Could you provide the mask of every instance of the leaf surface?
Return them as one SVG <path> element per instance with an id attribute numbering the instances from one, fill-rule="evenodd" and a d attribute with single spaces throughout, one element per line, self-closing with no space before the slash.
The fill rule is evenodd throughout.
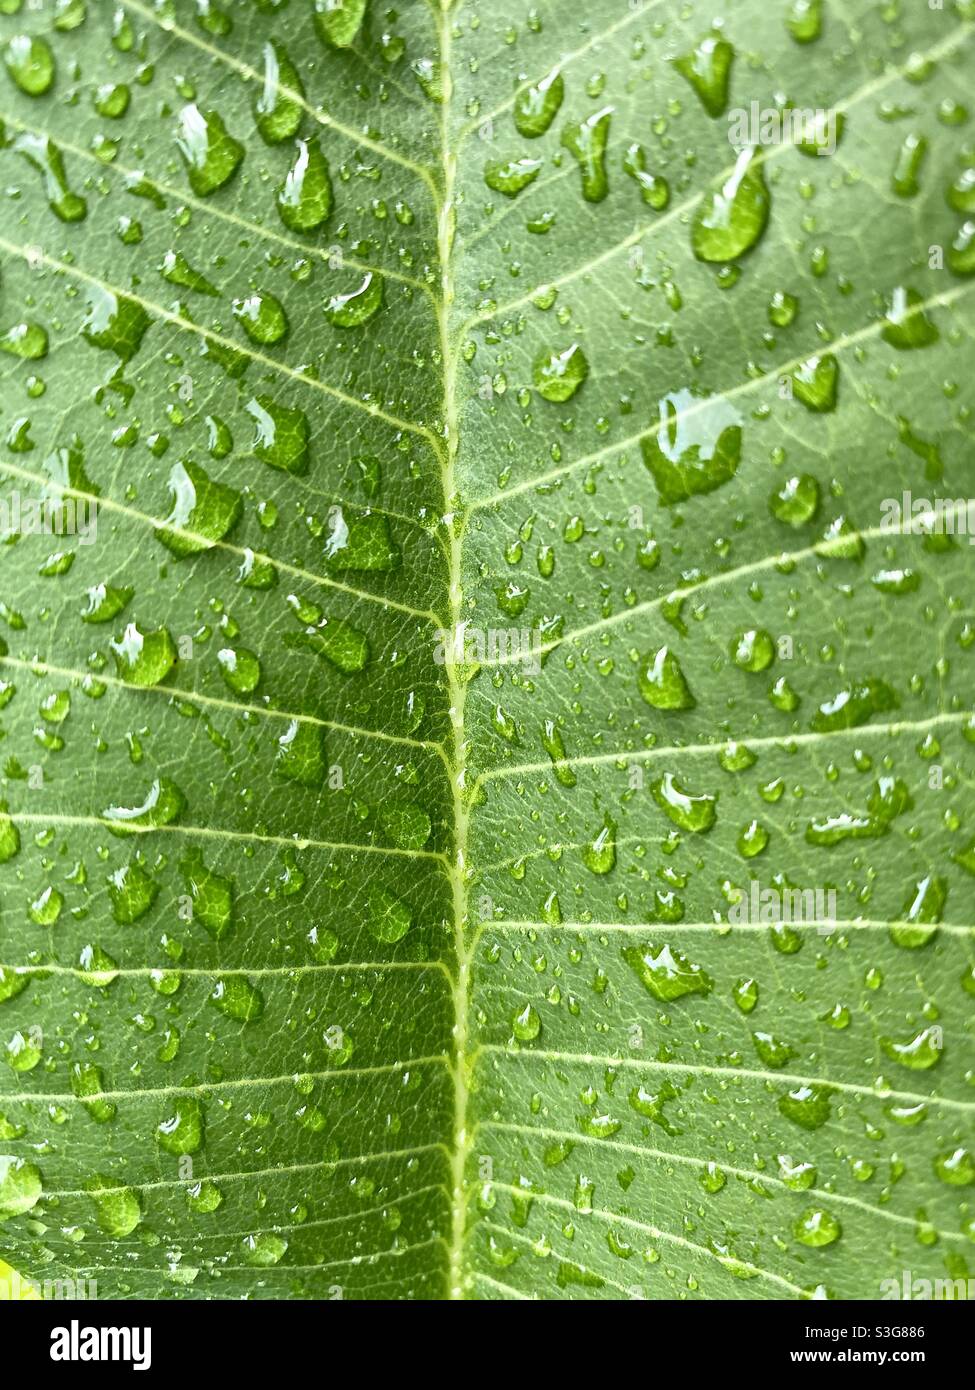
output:
<path id="1" fill-rule="evenodd" d="M 13 4 L 3 8 L 3 500 L 0 872 L 0 1252 L 25 1278 L 93 1280 L 102 1298 L 877 1298 L 891 1279 L 967 1279 L 971 1266 L 973 742 L 970 510 L 973 226 L 972 7 L 774 5 L 585 4 L 218 3 Z M 929 517 L 925 533 L 887 525 L 906 491 Z"/>

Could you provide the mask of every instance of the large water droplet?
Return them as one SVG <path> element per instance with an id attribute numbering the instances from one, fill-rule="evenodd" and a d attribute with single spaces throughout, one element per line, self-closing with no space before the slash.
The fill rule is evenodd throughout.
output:
<path id="1" fill-rule="evenodd" d="M 732 173 L 703 197 L 695 213 L 691 230 L 691 243 L 694 254 L 699 260 L 712 263 L 724 263 L 743 255 L 757 244 L 766 227 L 770 209 L 770 197 L 765 179 L 762 161 L 753 146 L 739 153 Z"/>

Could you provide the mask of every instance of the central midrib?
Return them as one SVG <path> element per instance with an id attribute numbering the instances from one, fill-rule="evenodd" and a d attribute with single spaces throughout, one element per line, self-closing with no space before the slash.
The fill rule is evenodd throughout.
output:
<path id="1" fill-rule="evenodd" d="M 446 1296 L 453 1301 L 464 1297 L 463 1255 L 466 1220 L 465 1174 L 469 1139 L 467 1130 L 470 957 L 466 939 L 466 863 L 468 823 L 464 713 L 466 685 L 450 661 L 443 667 L 447 675 L 452 739 L 450 759 L 453 851 L 449 870 L 452 891 L 453 939 L 456 972 L 453 987 L 453 1052 L 454 1110 L 451 1143 L 451 1227 Z M 442 462 L 444 523 L 449 533 L 448 605 L 450 632 L 456 632 L 462 619 L 461 551 L 463 530 L 455 471 L 459 445 L 456 385 L 458 358 L 450 337 L 450 314 L 454 299 L 453 234 L 456 159 L 450 147 L 451 39 L 449 12 L 454 0 L 440 0 L 438 23 L 440 69 L 443 93 L 440 111 L 440 155 L 441 187 L 437 208 L 437 242 L 440 273 L 438 328 L 443 386 L 443 426 L 445 450 Z"/>

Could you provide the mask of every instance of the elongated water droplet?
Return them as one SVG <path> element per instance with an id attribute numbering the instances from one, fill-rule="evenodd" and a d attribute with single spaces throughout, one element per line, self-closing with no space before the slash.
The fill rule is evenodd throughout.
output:
<path id="1" fill-rule="evenodd" d="M 567 126 L 563 132 L 561 142 L 575 157 L 580 167 L 583 197 L 590 202 L 600 202 L 607 196 L 609 189 L 606 167 L 606 151 L 613 108 L 606 107 L 577 124 Z"/>
<path id="2" fill-rule="evenodd" d="M 252 447 L 256 456 L 271 467 L 300 476 L 306 474 L 309 466 L 308 455 L 309 426 L 307 417 L 301 409 L 282 406 L 269 396 L 259 395 L 247 402 L 245 409 L 255 423 L 255 436 Z"/>
<path id="3" fill-rule="evenodd" d="M 266 42 L 263 49 L 264 69 L 264 84 L 255 104 L 256 124 L 263 139 L 269 144 L 277 144 L 296 135 L 303 116 L 303 106 L 297 98 L 305 96 L 300 78 L 285 49 L 277 41 Z"/>
<path id="4" fill-rule="evenodd" d="M 209 196 L 229 181 L 244 157 L 244 147 L 228 132 L 220 115 L 215 111 L 202 112 L 197 105 L 189 103 L 180 110 L 176 136 L 177 145 L 186 166 L 192 191 L 199 197 Z"/>
<path id="5" fill-rule="evenodd" d="M 691 244 L 694 255 L 700 260 L 712 263 L 725 263 L 743 255 L 758 243 L 767 225 L 770 208 L 770 197 L 765 179 L 762 161 L 754 147 L 744 149 L 738 156 L 732 173 L 703 197 L 694 215 L 691 231 Z"/>
<path id="6" fill-rule="evenodd" d="M 523 157 L 506 161 L 491 161 L 485 166 L 484 175 L 485 183 L 493 190 L 509 198 L 513 198 L 536 179 L 542 167 L 542 160 Z"/>
<path id="7" fill-rule="evenodd" d="M 648 991 L 663 1003 L 673 1002 L 690 994 L 708 994 L 712 988 L 712 981 L 699 965 L 692 962 L 681 951 L 666 944 L 658 945 L 627 947 L 622 952 L 624 959 Z"/>
<path id="8" fill-rule="evenodd" d="M 657 211 L 661 211 L 669 204 L 670 190 L 666 179 L 648 172 L 646 166 L 646 153 L 644 147 L 638 143 L 630 144 L 624 157 L 623 168 L 637 183 L 640 189 L 643 202 Z"/>
<path id="9" fill-rule="evenodd" d="M 60 220 L 69 223 L 79 222 L 86 217 L 87 203 L 83 197 L 74 193 L 69 186 L 61 151 L 54 141 L 45 136 L 28 133 L 22 133 L 13 140 L 11 147 L 42 175 L 46 195 L 50 208 Z"/>
<path id="10" fill-rule="evenodd" d="M 726 109 L 731 68 L 735 56 L 733 46 L 718 34 L 707 35 L 698 42 L 691 53 L 671 60 L 675 68 L 688 82 L 710 116 L 719 117 Z"/>
<path id="11" fill-rule="evenodd" d="M 602 827 L 594 839 L 583 848 L 582 854 L 583 862 L 590 871 L 597 875 L 606 875 L 614 868 L 616 861 L 616 824 L 606 812 Z"/>
<path id="12" fill-rule="evenodd" d="M 516 94 L 513 113 L 515 125 L 519 133 L 526 138 L 536 138 L 544 134 L 550 127 L 562 103 L 564 95 L 564 80 L 556 67 L 536 84 L 521 86 Z M 523 83 L 524 78 L 518 80 Z"/>
<path id="13" fill-rule="evenodd" d="M 296 157 L 277 196 L 277 209 L 282 222 L 291 231 L 306 233 L 318 229 L 327 219 L 333 206 L 333 196 L 328 164 L 317 141 L 297 139 L 295 143 Z"/>

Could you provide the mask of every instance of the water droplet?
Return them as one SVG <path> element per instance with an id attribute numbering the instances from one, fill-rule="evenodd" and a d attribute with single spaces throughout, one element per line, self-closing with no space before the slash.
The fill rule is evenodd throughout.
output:
<path id="1" fill-rule="evenodd" d="M 71 1086 L 73 1094 L 84 1102 L 85 1110 L 96 1123 L 108 1123 L 115 1117 L 117 1106 L 99 1094 L 105 1089 L 102 1070 L 97 1066 L 89 1062 L 75 1062 L 71 1068 Z"/>
<path id="2" fill-rule="evenodd" d="M 729 651 L 732 661 L 742 670 L 754 673 L 764 671 L 772 664 L 775 654 L 775 644 L 769 633 L 762 629 L 751 629 L 738 632 L 730 644 Z"/>
<path id="3" fill-rule="evenodd" d="M 314 15 L 316 28 L 322 40 L 331 47 L 339 49 L 349 48 L 353 43 L 362 23 L 366 8 L 366 0 L 314 0 Z"/>
<path id="4" fill-rule="evenodd" d="M 43 1190 L 41 1174 L 36 1165 L 14 1155 L 0 1155 L 0 1222 L 31 1210 L 41 1198 Z"/>
<path id="5" fill-rule="evenodd" d="M 580 166 L 583 197 L 590 202 L 600 202 L 607 196 L 609 189 L 605 160 L 605 154 L 613 109 L 607 106 L 580 123 L 568 126 L 563 131 L 561 144 L 574 155 Z"/>
<path id="6" fill-rule="evenodd" d="M 208 279 L 193 268 L 181 252 L 168 250 L 159 266 L 159 272 L 163 279 L 170 283 L 186 289 L 212 297 L 216 297 L 218 293 L 217 289 Z"/>
<path id="7" fill-rule="evenodd" d="M 663 646 L 641 663 L 638 679 L 640 692 L 647 704 L 654 708 L 665 710 L 687 710 L 695 707 L 696 702 L 689 688 L 678 660 L 667 646 Z"/>
<path id="8" fill-rule="evenodd" d="M 753 146 L 739 153 L 732 173 L 703 197 L 694 215 L 691 231 L 692 250 L 698 259 L 710 263 L 724 263 L 743 255 L 757 244 L 764 231 L 769 217 L 770 203 L 762 162 Z"/>
<path id="9" fill-rule="evenodd" d="M 404 901 L 376 884 L 370 891 L 368 897 L 368 928 L 379 941 L 389 944 L 396 943 L 406 935 L 412 925 L 412 911 Z"/>
<path id="10" fill-rule="evenodd" d="M 951 1151 L 938 1155 L 934 1161 L 935 1174 L 943 1182 L 952 1186 L 975 1186 L 975 1155 L 963 1147 L 959 1147 Z"/>
<path id="11" fill-rule="evenodd" d="M 592 873 L 599 875 L 606 875 L 614 868 L 616 861 L 616 824 L 606 812 L 600 832 L 584 847 L 582 853 L 583 862 Z"/>
<path id="12" fill-rule="evenodd" d="M 190 1184 L 187 1188 L 187 1202 L 191 1211 L 203 1214 L 208 1214 L 217 1210 L 223 1201 L 223 1195 L 219 1188 L 209 1178 Z"/>
<path id="13" fill-rule="evenodd" d="M 87 607 L 81 611 L 81 619 L 88 623 L 99 623 L 109 621 L 118 615 L 132 598 L 134 590 L 127 587 L 119 588 L 103 583 L 94 585 L 87 590 Z"/>
<path id="14" fill-rule="evenodd" d="M 241 1243 L 242 1256 L 246 1264 L 259 1267 L 269 1267 L 277 1264 L 286 1252 L 289 1243 L 282 1237 L 273 1233 L 263 1232 L 256 1235 L 245 1237 Z"/>
<path id="15" fill-rule="evenodd" d="M 149 911 L 159 891 L 159 886 L 136 860 L 113 871 L 107 883 L 113 915 L 118 924 L 127 925 L 135 923 Z"/>
<path id="16" fill-rule="evenodd" d="M 947 263 L 949 268 L 955 275 L 966 276 L 975 274 L 975 220 L 967 220 L 959 229 L 948 250 Z"/>
<path id="17" fill-rule="evenodd" d="M 8 73 L 18 88 L 27 95 L 37 97 L 45 94 L 54 82 L 56 67 L 54 53 L 44 37 L 21 34 L 11 38 L 4 47 L 3 54 L 5 65 Z"/>
<path id="18" fill-rule="evenodd" d="M 302 103 L 296 98 L 305 96 L 300 78 L 285 49 L 277 42 L 269 41 L 263 47 L 264 69 L 263 87 L 255 105 L 255 120 L 262 138 L 269 144 L 276 144 L 294 136 L 299 128 L 303 113 Z"/>
<path id="19" fill-rule="evenodd" d="M 242 499 L 235 490 L 211 480 L 203 469 L 187 459 L 176 464 L 170 472 L 168 484 L 171 495 L 171 511 L 164 524 L 156 529 L 156 537 L 174 554 L 181 557 L 206 551 L 231 531 L 239 519 L 242 509 Z"/>
<path id="20" fill-rule="evenodd" d="M 358 287 L 348 293 L 332 295 L 325 305 L 325 314 L 331 324 L 342 328 L 358 327 L 370 322 L 382 306 L 384 294 L 384 282 L 382 277 L 372 272 L 367 272 Z"/>
<path id="21" fill-rule="evenodd" d="M 790 326 L 795 319 L 799 305 L 798 299 L 787 291 L 776 290 L 771 297 L 768 306 L 768 319 L 774 326 L 782 328 Z"/>
<path id="22" fill-rule="evenodd" d="M 0 336 L 0 350 L 23 360 L 39 360 L 45 357 L 48 351 L 48 334 L 40 324 L 22 322 L 13 326 Z"/>
<path id="23" fill-rule="evenodd" d="M 678 782 L 674 774 L 668 772 L 652 784 L 651 790 L 654 799 L 671 821 L 682 829 L 695 833 L 705 833 L 713 827 L 716 815 L 716 797 L 706 793 L 695 794 L 685 790 Z"/>
<path id="24" fill-rule="evenodd" d="M 732 45 L 721 36 L 713 33 L 707 35 L 698 42 L 690 54 L 672 59 L 673 66 L 688 82 L 711 117 L 720 116 L 726 109 L 730 73 L 735 54 Z"/>
<path id="25" fill-rule="evenodd" d="M 98 114 L 107 119 L 122 119 L 129 107 L 131 95 L 130 88 L 124 83 L 107 83 L 99 86 L 94 94 L 93 103 Z"/>
<path id="26" fill-rule="evenodd" d="M 752 1042 L 759 1057 L 765 1066 L 775 1070 L 783 1068 L 797 1054 L 793 1048 L 767 1031 L 754 1031 L 752 1035 Z"/>
<path id="27" fill-rule="evenodd" d="M 646 168 L 646 153 L 644 147 L 638 143 L 631 143 L 628 148 L 624 157 L 623 165 L 624 171 L 636 181 L 640 189 L 643 202 L 657 211 L 662 211 L 669 204 L 670 190 L 666 179 L 648 172 Z"/>
<path id="28" fill-rule="evenodd" d="M 238 648 L 224 648 L 218 651 L 217 657 L 223 677 L 230 689 L 238 694 L 251 694 L 257 687 L 261 678 L 261 667 L 258 657 L 248 649 L 239 646 Z"/>
<path id="29" fill-rule="evenodd" d="M 915 132 L 910 132 L 905 137 L 899 149 L 891 179 L 892 190 L 898 196 L 906 199 L 913 198 L 919 191 L 919 175 L 927 153 L 928 143 L 925 137 Z"/>
<path id="30" fill-rule="evenodd" d="M 93 347 L 114 352 L 124 363 L 128 363 L 138 350 L 151 320 L 140 303 L 99 286 L 88 285 L 88 309 L 81 328 L 82 335 Z"/>
<path id="31" fill-rule="evenodd" d="M 46 195 L 50 208 L 61 221 L 73 223 L 83 220 L 88 212 L 85 199 L 70 189 L 65 171 L 62 153 L 54 141 L 47 137 L 24 132 L 12 141 L 12 148 L 42 175 Z"/>
<path id="32" fill-rule="evenodd" d="M 200 924 L 215 940 L 219 940 L 230 928 L 233 922 L 233 883 L 231 879 L 222 877 L 206 866 L 198 849 L 187 852 L 180 861 L 179 868 L 189 894 L 193 921 Z"/>
<path id="33" fill-rule="evenodd" d="M 226 976 L 218 979 L 210 995 L 210 1000 L 222 1013 L 239 1022 L 249 1023 L 261 1017 L 264 1009 L 264 1000 L 262 994 L 244 976 Z"/>
<path id="34" fill-rule="evenodd" d="M 821 0 L 793 0 L 790 5 L 786 22 L 789 30 L 796 42 L 804 44 L 818 40 L 822 31 L 822 11 Z"/>
<path id="35" fill-rule="evenodd" d="M 735 984 L 732 991 L 735 1002 L 741 1011 L 746 1014 L 751 1013 L 757 1005 L 759 997 L 759 987 L 756 981 L 750 978 L 741 978 Z"/>
<path id="36" fill-rule="evenodd" d="M 712 988 L 712 981 L 699 965 L 691 962 L 681 951 L 666 944 L 657 947 L 652 945 L 624 948 L 622 956 L 648 991 L 661 1002 L 670 1003 L 691 994 L 709 994 Z"/>
<path id="37" fill-rule="evenodd" d="M 939 1062 L 943 1052 L 942 1029 L 936 1025 L 918 1031 L 912 1038 L 902 1043 L 888 1037 L 881 1037 L 879 1041 L 886 1055 L 900 1065 L 912 1070 L 928 1070 Z"/>
<path id="38" fill-rule="evenodd" d="M 666 394 L 659 402 L 659 427 L 640 441 L 644 462 L 653 476 L 662 504 L 669 505 L 715 490 L 733 477 L 741 461 L 742 434 L 739 414 L 728 402 L 719 397 L 699 396 L 688 388 Z"/>
<path id="39" fill-rule="evenodd" d="M 156 1127 L 156 1138 L 161 1147 L 168 1152 L 177 1156 L 189 1155 L 198 1151 L 203 1143 L 204 1119 L 202 1105 L 196 1097 L 179 1095 L 173 1104 L 171 1113 L 166 1115 Z"/>
<path id="40" fill-rule="evenodd" d="M 110 645 L 120 678 L 131 684 L 146 687 L 156 685 L 166 677 L 176 662 L 177 656 L 175 645 L 167 629 L 143 632 L 135 623 L 128 623 L 121 637 L 111 640 Z"/>
<path id="41" fill-rule="evenodd" d="M 323 550 L 330 571 L 383 572 L 395 569 L 401 563 L 401 555 L 391 536 L 388 522 L 385 516 L 367 512 L 357 513 L 337 505 L 330 509 L 330 530 Z"/>
<path id="42" fill-rule="evenodd" d="M 318 229 L 327 219 L 333 206 L 333 196 L 328 164 L 316 140 L 299 140 L 295 141 L 296 153 L 295 159 L 277 196 L 277 208 L 282 222 L 291 231 L 306 233 Z"/>
<path id="43" fill-rule="evenodd" d="M 895 691 L 884 681 L 877 678 L 868 678 L 846 686 L 830 699 L 820 704 L 811 722 L 812 729 L 817 732 L 829 732 L 839 729 L 853 728 L 865 723 L 876 713 L 886 713 L 898 708 L 900 703 Z"/>
<path id="44" fill-rule="evenodd" d="M 884 340 L 899 350 L 909 350 L 925 347 L 939 340 L 940 334 L 938 328 L 919 307 L 923 304 L 922 296 L 911 288 L 899 286 L 894 289 L 885 314 L 885 324 L 880 335 Z"/>
<path id="45" fill-rule="evenodd" d="M 87 1183 L 87 1189 L 96 1206 L 98 1223 L 102 1230 L 112 1236 L 119 1238 L 129 1235 L 142 1220 L 141 1202 L 135 1192 L 128 1188 L 114 1183 L 107 1177 L 96 1175 Z"/>
<path id="46" fill-rule="evenodd" d="M 916 949 L 929 943 L 937 933 L 937 926 L 941 920 L 947 896 L 947 885 L 945 879 L 929 874 L 917 883 L 905 902 L 902 920 L 891 925 L 889 929 L 891 940 L 898 946 L 909 949 Z"/>
<path id="47" fill-rule="evenodd" d="M 811 411 L 821 413 L 832 411 L 836 405 L 839 368 L 836 358 L 830 354 L 812 356 L 794 369 L 790 376 L 792 395 Z"/>
<path id="48" fill-rule="evenodd" d="M 432 832 L 432 824 L 429 816 L 425 810 L 414 802 L 400 801 L 389 801 L 381 804 L 379 808 L 380 821 L 388 837 L 400 848 L 416 851 L 423 849 L 427 843 Z"/>
<path id="49" fill-rule="evenodd" d="M 493 190 L 509 198 L 513 198 L 536 179 L 542 167 L 542 159 L 523 158 L 504 161 L 491 161 L 485 166 L 484 175 L 485 183 Z"/>
<path id="50" fill-rule="evenodd" d="M 564 80 L 556 67 L 536 84 L 521 87 L 516 93 L 513 112 L 515 125 L 519 133 L 526 138 L 537 138 L 548 130 L 560 108 L 564 97 Z"/>
<path id="51" fill-rule="evenodd" d="M 826 1211 L 821 1209 L 807 1209 L 794 1222 L 793 1233 L 797 1241 L 810 1248 L 819 1248 L 834 1244 L 841 1236 L 841 1226 L 839 1221 Z"/>
<path id="52" fill-rule="evenodd" d="M 244 156 L 245 147 L 229 134 L 220 115 L 215 111 L 202 112 L 195 104 L 189 103 L 179 113 L 176 142 L 187 169 L 191 188 L 198 197 L 208 196 L 226 184 L 236 171 Z"/>
<path id="53" fill-rule="evenodd" d="M 273 345 L 284 339 L 288 332 L 288 321 L 283 307 L 277 298 L 265 292 L 251 294 L 242 299 L 233 300 L 233 314 L 251 341 L 259 345 Z"/>
<path id="54" fill-rule="evenodd" d="M 830 1093 L 827 1087 L 800 1085 L 778 1099 L 778 1107 L 783 1116 L 804 1129 L 817 1130 L 831 1118 Z"/>
<path id="55" fill-rule="evenodd" d="M 820 488 L 817 480 L 810 474 L 792 475 L 772 493 L 769 500 L 769 510 L 778 521 L 796 527 L 806 524 L 814 518 L 818 510 L 820 501 Z"/>
<path id="56" fill-rule="evenodd" d="M 587 358 L 578 343 L 573 343 L 560 352 L 542 352 L 535 360 L 533 368 L 533 378 L 536 388 L 546 400 L 556 403 L 563 403 L 575 395 L 588 376 L 589 368 Z"/>
<path id="57" fill-rule="evenodd" d="M 519 1041 L 525 1042 L 535 1040 L 541 1032 L 541 1022 L 539 1016 L 533 1006 L 529 1002 L 522 1010 L 513 1016 L 511 1025 L 514 1037 Z"/>
<path id="58" fill-rule="evenodd" d="M 268 396 L 259 394 L 247 402 L 245 409 L 255 423 L 255 437 L 251 448 L 256 456 L 271 467 L 300 476 L 306 474 L 309 466 L 308 455 L 309 426 L 307 417 L 302 409 L 283 406 Z"/>

